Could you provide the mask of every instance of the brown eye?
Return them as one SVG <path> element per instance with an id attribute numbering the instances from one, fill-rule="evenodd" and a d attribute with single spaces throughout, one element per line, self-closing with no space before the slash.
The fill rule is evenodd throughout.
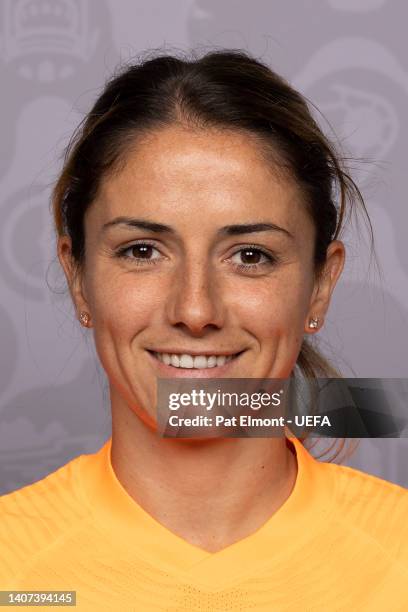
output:
<path id="1" fill-rule="evenodd" d="M 133 256 L 140 259 L 150 259 L 152 256 L 154 250 L 155 250 L 151 245 L 145 244 L 142 244 L 138 245 L 133 245 L 130 249 L 132 253 Z"/>
<path id="2" fill-rule="evenodd" d="M 148 243 L 137 243 L 126 247 L 120 248 L 117 252 L 117 256 L 128 260 L 141 265 L 144 263 L 148 264 L 153 263 L 157 263 L 162 259 L 161 254 L 158 249 Z"/>
<path id="3" fill-rule="evenodd" d="M 241 262 L 245 264 L 255 264 L 260 263 L 263 254 L 259 251 L 255 249 L 243 249 L 240 251 L 241 255 Z"/>
<path id="4" fill-rule="evenodd" d="M 253 272 L 260 271 L 261 267 L 272 266 L 277 262 L 277 258 L 273 255 L 266 252 L 262 249 L 254 246 L 249 246 L 241 248 L 235 252 L 231 258 L 231 261 L 236 268 L 249 272 L 252 270 Z"/>

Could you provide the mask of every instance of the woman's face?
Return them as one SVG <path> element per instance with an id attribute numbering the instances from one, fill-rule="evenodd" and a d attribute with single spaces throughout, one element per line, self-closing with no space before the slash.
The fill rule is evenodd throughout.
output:
<path id="1" fill-rule="evenodd" d="M 86 257 L 83 269 L 75 279 L 71 274 L 69 238 L 61 238 L 59 245 L 60 258 L 68 276 L 77 310 L 90 312 L 98 354 L 109 379 L 112 394 L 123 401 L 148 424 L 155 416 L 156 382 L 158 377 L 284 378 L 290 376 L 298 355 L 311 316 L 324 317 L 334 285 L 341 272 L 344 256 L 343 244 L 334 241 L 329 248 L 326 270 L 319 284 L 315 277 L 313 265 L 314 228 L 297 187 L 289 178 L 277 173 L 260 155 L 259 146 L 251 136 L 229 131 L 197 131 L 170 126 L 153 133 L 139 143 L 127 157 L 125 166 L 119 173 L 104 180 L 97 198 L 85 215 Z"/>

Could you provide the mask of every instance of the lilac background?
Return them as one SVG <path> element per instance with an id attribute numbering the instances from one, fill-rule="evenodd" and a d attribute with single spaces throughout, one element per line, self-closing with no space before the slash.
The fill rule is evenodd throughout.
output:
<path id="1" fill-rule="evenodd" d="M 109 408 L 104 375 L 96 359 L 91 337 L 79 327 L 64 288 L 63 277 L 55 258 L 55 243 L 49 210 L 50 188 L 57 175 L 62 151 L 73 130 L 117 64 L 151 47 L 209 50 L 215 46 L 245 48 L 283 74 L 323 112 L 336 131 L 347 154 L 373 160 L 356 168 L 354 175 L 362 187 L 374 227 L 382 277 L 369 264 L 367 243 L 354 225 L 344 237 L 348 251 L 347 266 L 321 337 L 323 346 L 349 377 L 407 377 L 407 295 L 408 263 L 406 241 L 408 214 L 406 187 L 408 71 L 406 32 L 408 5 L 402 0 L 334 0 L 294 1 L 178 0 L 174 3 L 161 0 L 0 0 L 1 145 L 0 150 L 0 289 L 0 492 L 6 492 L 38 479 L 80 453 L 96 451 L 110 433 Z M 408 440 L 363 440 L 348 464 L 408 486 Z"/>

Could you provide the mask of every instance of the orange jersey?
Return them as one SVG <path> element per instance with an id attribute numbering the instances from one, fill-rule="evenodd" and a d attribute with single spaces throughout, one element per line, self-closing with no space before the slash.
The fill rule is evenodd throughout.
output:
<path id="1" fill-rule="evenodd" d="M 311 612 L 408 610 L 408 490 L 354 469 L 315 460 L 298 440 L 290 438 L 297 455 L 298 471 L 295 487 L 287 500 L 255 533 L 215 553 L 207 552 L 187 542 L 161 525 L 134 501 L 118 481 L 110 461 L 111 438 L 97 453 L 77 457 L 42 480 L 0 497 L 0 590 L 76 591 L 76 609 L 89 611 L 114 610 L 146 612 L 155 611 L 292 611 Z"/>

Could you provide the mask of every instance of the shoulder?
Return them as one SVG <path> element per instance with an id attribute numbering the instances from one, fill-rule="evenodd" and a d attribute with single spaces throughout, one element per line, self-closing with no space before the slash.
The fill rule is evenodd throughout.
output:
<path id="1" fill-rule="evenodd" d="M 37 554 L 44 550 L 65 533 L 79 525 L 87 518 L 89 511 L 82 498 L 82 491 L 79 479 L 78 467 L 82 456 L 78 456 L 44 478 L 34 483 L 0 497 L 0 548 L 3 552 L 0 556 L 0 587 L 14 576 Z"/>
<path id="2" fill-rule="evenodd" d="M 402 563 L 408 571 L 408 489 L 375 476 L 367 474 L 357 469 L 335 464 L 323 463 L 324 469 L 332 475 L 335 484 L 334 489 L 334 519 L 356 539 L 356 546 L 358 541 L 363 542 L 381 550 L 393 560 Z"/>

